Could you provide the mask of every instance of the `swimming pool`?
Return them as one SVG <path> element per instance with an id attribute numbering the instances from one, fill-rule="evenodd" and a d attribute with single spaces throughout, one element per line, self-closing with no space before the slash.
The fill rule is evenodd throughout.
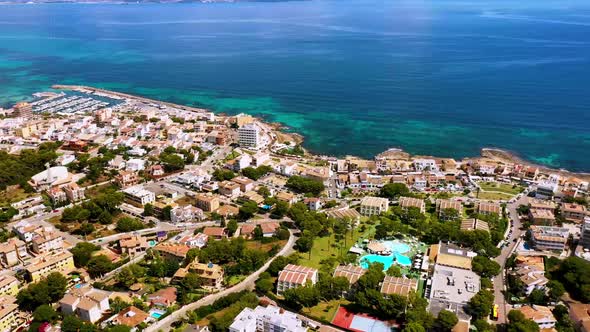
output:
<path id="1" fill-rule="evenodd" d="M 383 241 L 383 245 L 384 244 L 391 249 L 392 253 L 393 254 L 385 256 L 383 255 L 371 254 L 361 257 L 360 262 L 361 267 L 367 269 L 371 263 L 382 263 L 384 266 L 384 271 L 388 269 L 391 265 L 395 263 L 402 266 L 410 266 L 412 263 L 411 258 L 407 256 L 402 254 L 409 252 L 411 248 L 406 244 L 402 242 L 396 241 Z"/>
<path id="2" fill-rule="evenodd" d="M 151 310 L 150 315 L 153 318 L 158 319 L 164 314 L 158 311 L 152 311 Z"/>

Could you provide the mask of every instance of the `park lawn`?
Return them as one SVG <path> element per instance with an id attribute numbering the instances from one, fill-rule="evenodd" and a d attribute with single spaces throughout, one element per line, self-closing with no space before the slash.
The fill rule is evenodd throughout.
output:
<path id="1" fill-rule="evenodd" d="M 500 192 L 512 195 L 516 195 L 524 190 L 521 186 L 514 186 L 510 184 L 501 183 L 493 182 L 482 182 L 478 184 L 483 191 L 489 191 Z"/>
<path id="2" fill-rule="evenodd" d="M 247 241 L 246 244 L 246 248 L 251 249 L 261 250 L 267 252 L 271 250 L 274 246 L 278 246 L 282 249 L 284 247 L 287 241 L 288 240 L 278 240 L 273 242 L 267 243 L 262 243 L 259 241 Z"/>
<path id="3" fill-rule="evenodd" d="M 86 198 L 93 198 L 97 196 L 99 194 L 110 188 L 117 189 L 119 188 L 110 183 L 106 183 L 106 184 L 95 186 L 91 188 L 89 188 L 85 190 L 85 194 Z"/>
<path id="4" fill-rule="evenodd" d="M 302 311 L 312 317 L 322 321 L 331 322 L 338 309 L 342 305 L 346 305 L 350 303 L 347 299 L 336 299 L 329 301 L 324 301 L 313 307 L 309 308 L 304 308 Z"/>
<path id="5" fill-rule="evenodd" d="M 489 192 L 481 191 L 478 196 L 479 199 L 488 200 L 510 200 L 514 195 L 504 193 L 496 192 Z"/>
<path id="6" fill-rule="evenodd" d="M 336 258 L 347 253 L 350 248 L 361 238 L 368 238 L 375 233 L 374 225 L 365 224 L 366 228 L 365 232 L 360 232 L 360 226 L 353 228 L 353 233 L 349 232 L 346 236 L 346 246 L 344 246 L 344 239 L 339 243 L 336 242 L 335 237 L 333 233 L 325 237 L 316 237 L 311 251 L 311 255 L 308 253 L 301 253 L 299 262 L 301 265 L 320 269 L 321 265 L 320 262 L 325 259 L 332 258 Z"/>
<path id="7" fill-rule="evenodd" d="M 36 193 L 26 193 L 23 189 L 19 187 L 19 188 L 11 190 L 10 191 L 6 190 L 0 192 L 0 206 L 7 206 L 11 204 L 25 199 L 36 195 Z"/>
<path id="8" fill-rule="evenodd" d="M 244 280 L 247 276 L 241 275 L 235 275 L 229 277 L 226 282 L 229 287 L 230 285 L 230 287 L 239 283 Z"/>

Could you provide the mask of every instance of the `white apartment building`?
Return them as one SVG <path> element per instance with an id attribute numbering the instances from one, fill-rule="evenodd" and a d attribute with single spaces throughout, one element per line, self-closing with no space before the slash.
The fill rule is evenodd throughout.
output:
<path id="1" fill-rule="evenodd" d="M 303 326 L 303 322 L 296 314 L 272 305 L 268 305 L 267 307 L 258 306 L 254 309 L 246 308 L 235 318 L 232 324 L 229 328 L 229 332 L 305 332 L 307 328 Z"/>
<path id="2" fill-rule="evenodd" d="M 285 291 L 285 290 L 304 286 L 308 283 L 315 284 L 318 279 L 318 270 L 313 268 L 291 264 L 288 264 L 283 270 L 279 272 L 277 283 L 277 294 L 280 294 Z"/>
<path id="3" fill-rule="evenodd" d="M 238 138 L 240 146 L 257 149 L 261 145 L 262 141 L 262 134 L 261 130 L 255 123 L 250 123 L 243 126 L 238 129 Z"/>
<path id="4" fill-rule="evenodd" d="M 143 205 L 154 202 L 156 200 L 155 193 L 145 189 L 141 186 L 134 186 L 124 189 L 123 191 L 127 199 L 133 202 L 138 204 Z"/>
<path id="5" fill-rule="evenodd" d="M 438 167 L 435 160 L 433 159 L 414 159 L 413 161 L 414 167 L 416 171 L 422 171 L 426 170 L 431 171 L 438 171 Z"/>
<path id="6" fill-rule="evenodd" d="M 378 215 L 388 210 L 389 206 L 389 201 L 387 198 L 373 197 L 367 196 L 369 197 L 364 197 L 361 201 L 360 207 L 360 211 L 361 215 L 367 216 Z"/>

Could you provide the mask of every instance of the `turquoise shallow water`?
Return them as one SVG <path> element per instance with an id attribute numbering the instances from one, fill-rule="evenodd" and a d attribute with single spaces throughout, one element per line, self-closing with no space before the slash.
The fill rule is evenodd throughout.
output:
<path id="1" fill-rule="evenodd" d="M 400 147 L 412 153 L 464 157 L 478 154 L 480 148 L 491 146 L 511 150 L 532 161 L 555 167 L 590 171 L 590 92 L 590 2 L 579 0 L 567 1 L 433 1 L 328 0 L 267 3 L 148 5 L 78 5 L 67 4 L 0 6 L 0 104 L 11 104 L 55 83 L 87 84 L 232 113 L 244 111 L 287 124 L 293 130 L 306 136 L 305 146 L 315 152 L 337 155 L 352 154 L 369 157 L 389 147 Z"/>

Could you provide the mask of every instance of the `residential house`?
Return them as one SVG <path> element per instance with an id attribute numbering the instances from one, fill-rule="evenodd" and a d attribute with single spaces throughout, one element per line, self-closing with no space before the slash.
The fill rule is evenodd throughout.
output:
<path id="1" fill-rule="evenodd" d="M 145 189 L 141 186 L 137 185 L 137 186 L 130 187 L 123 190 L 123 192 L 127 201 L 134 205 L 142 207 L 147 204 L 155 202 L 156 198 L 155 193 L 151 191 Z"/>
<path id="2" fill-rule="evenodd" d="M 19 313 L 18 306 L 14 297 L 10 296 L 0 296 L 0 331 L 5 332 L 11 331 L 15 331 L 18 326 L 19 322 Z"/>
<path id="3" fill-rule="evenodd" d="M 177 298 L 177 291 L 176 287 L 168 287 L 159 290 L 147 296 L 147 300 L 150 304 L 150 306 L 154 306 L 158 307 L 165 308 L 169 307 L 175 303 Z"/>
<path id="4" fill-rule="evenodd" d="M 61 188 L 57 187 L 54 187 L 47 190 L 47 195 L 50 199 L 54 206 L 55 205 L 59 205 L 63 203 L 67 202 L 67 198 L 66 194 Z"/>
<path id="5" fill-rule="evenodd" d="M 12 296 L 16 296 L 20 290 L 19 287 L 20 282 L 14 276 L 10 275 L 4 275 L 0 276 L 0 296 L 6 296 L 4 295 Z"/>
<path id="6" fill-rule="evenodd" d="M 77 184 L 73 182 L 63 187 L 63 191 L 64 191 L 66 195 L 68 200 L 73 203 L 76 202 L 83 200 L 85 197 L 85 188 L 81 187 Z"/>
<path id="7" fill-rule="evenodd" d="M 37 282 L 53 272 L 59 272 L 66 275 L 75 269 L 72 253 L 64 250 L 55 252 L 40 256 L 32 260 L 25 268 L 27 279 L 32 282 Z"/>
<path id="8" fill-rule="evenodd" d="M 277 283 L 277 294 L 282 294 L 285 290 L 300 287 L 305 285 L 308 283 L 315 284 L 318 279 L 318 270 L 313 268 L 296 265 L 292 264 L 288 264 L 283 270 L 279 272 Z"/>
<path id="9" fill-rule="evenodd" d="M 557 321 L 552 312 L 550 308 L 545 306 L 531 305 L 531 306 L 527 305 L 517 309 L 523 314 L 525 318 L 533 321 L 542 329 L 547 329 L 552 328 L 556 325 Z"/>
<path id="10" fill-rule="evenodd" d="M 239 212 L 239 208 L 235 206 L 229 204 L 225 204 L 225 205 L 220 206 L 216 213 L 226 218 L 232 217 L 233 216 L 237 216 Z"/>
<path id="11" fill-rule="evenodd" d="M 178 240 L 174 240 L 178 243 L 184 244 L 192 248 L 198 248 L 200 249 L 206 246 L 208 242 L 208 235 L 202 233 L 198 233 L 194 235 L 190 234 L 192 235 L 181 236 Z"/>
<path id="12" fill-rule="evenodd" d="M 264 222 L 266 223 L 262 223 L 259 225 L 261 229 L 264 238 L 265 237 L 273 237 L 276 233 L 276 231 L 280 228 L 280 224 L 277 222 Z"/>
<path id="13" fill-rule="evenodd" d="M 119 240 L 119 246 L 122 253 L 133 257 L 146 251 L 149 247 L 148 243 L 146 238 L 139 235 L 129 235 Z"/>
<path id="14" fill-rule="evenodd" d="M 445 220 L 449 217 L 445 215 L 446 211 L 453 210 L 460 216 L 462 213 L 462 205 L 460 201 L 447 199 L 437 199 L 435 205 L 436 203 L 436 212 L 438 215 L 440 219 Z"/>
<path id="15" fill-rule="evenodd" d="M 129 159 L 126 163 L 126 167 L 125 169 L 129 171 L 135 171 L 133 172 L 141 171 L 145 169 L 145 160 L 141 159 Z"/>
<path id="16" fill-rule="evenodd" d="M 129 307 L 124 309 L 114 316 L 109 319 L 105 324 L 118 325 L 124 325 L 132 328 L 132 331 L 140 324 L 149 320 L 149 314 L 134 306 Z"/>
<path id="17" fill-rule="evenodd" d="M 274 331 L 297 332 L 303 332 L 307 331 L 307 327 L 303 326 L 303 322 L 298 315 L 273 305 L 269 305 L 266 307 L 258 306 L 254 309 L 248 308 L 243 309 L 234 319 L 233 323 L 229 327 L 229 332 L 270 332 Z"/>
<path id="18" fill-rule="evenodd" d="M 529 230 L 531 236 L 531 240 L 535 248 L 539 250 L 564 250 L 569 236 L 569 229 L 567 228 L 560 227 L 542 226 L 532 225 Z"/>
<path id="19" fill-rule="evenodd" d="M 297 198 L 294 194 L 287 192 L 286 192 L 283 191 L 276 194 L 275 197 L 277 200 L 285 202 L 289 204 L 290 205 L 295 203 L 297 199 Z"/>
<path id="20" fill-rule="evenodd" d="M 25 242 L 15 238 L 11 238 L 6 242 L 0 244 L 0 263 L 5 267 L 11 267 L 17 264 L 29 256 L 27 251 Z"/>
<path id="21" fill-rule="evenodd" d="M 185 244 L 175 243 L 160 243 L 153 248 L 164 258 L 169 259 L 176 260 L 177 262 L 181 262 L 185 259 L 187 252 L 192 248 Z"/>
<path id="22" fill-rule="evenodd" d="M 140 181 L 140 179 L 136 172 L 130 171 L 120 171 L 118 175 L 114 178 L 115 182 L 119 187 L 124 188 L 137 185 Z"/>
<path id="23" fill-rule="evenodd" d="M 238 197 L 241 193 L 240 186 L 238 183 L 231 181 L 223 181 L 219 183 L 219 193 L 225 196 L 232 198 Z"/>
<path id="24" fill-rule="evenodd" d="M 77 315 L 81 320 L 92 323 L 99 321 L 106 312 L 110 311 L 109 294 L 104 291 L 96 289 L 90 286 L 84 286 L 80 288 L 73 288 L 70 292 L 65 294 L 63 298 L 59 302 L 61 312 L 66 315 L 71 314 Z"/>
<path id="25" fill-rule="evenodd" d="M 339 265 L 335 270 L 332 277 L 343 277 L 347 279 L 350 285 L 354 285 L 358 280 L 367 270 L 359 266 L 351 264 L 346 265 Z"/>
<path id="26" fill-rule="evenodd" d="M 405 209 L 412 207 L 417 208 L 419 209 L 421 213 L 425 213 L 425 203 L 423 199 L 416 198 L 410 197 L 403 197 L 403 196 L 399 198 L 399 206 Z"/>
<path id="27" fill-rule="evenodd" d="M 467 219 L 462 220 L 460 229 L 463 230 L 471 231 L 476 230 L 482 230 L 490 232 L 489 231 L 489 226 L 487 222 L 480 220 L 476 218 L 471 218 Z"/>
<path id="28" fill-rule="evenodd" d="M 230 181 L 237 183 L 240 187 L 241 192 L 245 193 L 254 189 L 255 182 L 252 180 L 246 177 L 242 176 L 239 176 L 234 178 Z"/>
<path id="29" fill-rule="evenodd" d="M 496 203 L 483 202 L 479 202 L 477 205 L 477 210 L 476 210 L 478 214 L 487 215 L 491 215 L 495 214 L 499 216 L 503 215 L 502 214 L 502 209 L 500 204 Z"/>
<path id="30" fill-rule="evenodd" d="M 197 195 L 196 197 L 196 201 L 197 207 L 198 207 L 204 211 L 208 212 L 212 212 L 216 211 L 219 207 L 219 198 L 215 196 L 205 195 Z"/>
<path id="31" fill-rule="evenodd" d="M 514 274 L 521 280 L 524 286 L 524 291 L 528 296 L 533 290 L 538 289 L 544 291 L 546 286 L 549 281 L 545 275 L 544 261 L 542 256 L 517 256 L 515 262 L 516 266 L 512 272 Z"/>
<path id="32" fill-rule="evenodd" d="M 223 284 L 224 273 L 223 268 L 219 265 L 211 263 L 199 263 L 196 261 L 190 263 L 187 267 L 179 269 L 174 275 L 173 278 L 175 280 L 179 280 L 184 278 L 189 272 L 196 273 L 203 281 L 203 287 L 205 288 L 217 290 L 222 288 Z"/>
<path id="33" fill-rule="evenodd" d="M 205 217 L 203 210 L 200 209 L 191 205 L 186 206 L 182 207 L 179 206 L 174 208 L 171 212 L 171 222 L 174 223 L 190 222 L 203 220 Z"/>
<path id="34" fill-rule="evenodd" d="M 216 240 L 220 240 L 226 238 L 227 238 L 226 229 L 223 227 L 219 227 L 212 226 L 208 227 L 203 228 L 203 234 L 207 235 L 208 237 L 213 239 Z"/>
<path id="35" fill-rule="evenodd" d="M 31 240 L 33 253 L 34 252 L 38 254 L 43 253 L 55 250 L 62 250 L 64 244 L 63 237 L 57 233 L 46 229 L 42 229 L 37 232 L 37 235 Z"/>
<path id="36" fill-rule="evenodd" d="M 252 239 L 254 236 L 254 232 L 255 230 L 258 226 L 254 224 L 245 224 L 239 227 L 239 235 L 246 239 Z"/>
<path id="37" fill-rule="evenodd" d="M 585 206 L 579 204 L 571 203 L 561 203 L 561 213 L 564 218 L 569 222 L 576 223 L 582 223 L 587 215 L 587 211 Z"/>
<path id="38" fill-rule="evenodd" d="M 317 211 L 321 208 L 322 204 L 322 202 L 320 198 L 312 197 L 304 199 L 304 202 L 307 206 L 310 211 Z"/>
<path id="39" fill-rule="evenodd" d="M 417 287 L 417 280 L 412 278 L 406 278 L 389 276 L 385 276 L 385 277 L 381 285 L 381 292 L 384 296 L 388 296 L 394 294 L 399 295 L 407 298 L 410 292 L 416 291 Z"/>
<path id="40" fill-rule="evenodd" d="M 360 214 L 366 216 L 378 215 L 385 212 L 389 209 L 389 200 L 386 198 L 374 197 L 366 196 L 361 199 L 360 206 Z"/>

